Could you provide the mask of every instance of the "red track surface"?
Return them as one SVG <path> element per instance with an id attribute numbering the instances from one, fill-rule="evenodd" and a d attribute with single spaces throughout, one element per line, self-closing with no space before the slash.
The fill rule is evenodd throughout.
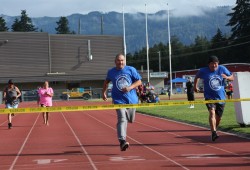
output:
<path id="1" fill-rule="evenodd" d="M 15 115 L 13 121 L 13 129 L 7 130 L 7 115 L 0 115 L 0 170 L 15 169 L 15 170 L 46 169 L 52 170 L 87 169 L 116 169 L 123 170 L 141 169 L 145 170 L 170 169 L 250 169 L 250 144 L 249 139 L 245 139 L 232 135 L 219 132 L 220 138 L 215 142 L 211 142 L 209 130 L 203 128 L 139 114 L 136 115 L 136 122 L 128 125 L 128 140 L 132 146 L 125 152 L 120 152 L 118 141 L 116 135 L 116 112 L 113 110 L 106 110 L 102 111 L 91 111 L 51 113 L 48 127 L 43 124 L 41 113 Z M 80 101 L 70 102 L 54 102 L 55 106 L 89 105 L 94 103 Z M 35 103 L 28 102 L 26 103 L 21 103 L 20 107 L 36 107 Z"/>

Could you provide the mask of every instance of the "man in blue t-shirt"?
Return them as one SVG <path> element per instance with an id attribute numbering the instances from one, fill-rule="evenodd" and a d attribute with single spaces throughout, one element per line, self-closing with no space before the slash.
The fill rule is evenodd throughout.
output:
<path id="1" fill-rule="evenodd" d="M 112 99 L 114 104 L 137 104 L 138 102 L 138 97 L 136 92 L 136 88 L 142 83 L 141 81 L 141 77 L 140 75 L 134 67 L 128 66 L 125 65 L 125 58 L 123 54 L 117 54 L 115 58 L 115 63 L 116 67 L 114 67 L 109 70 L 108 71 L 106 79 L 104 82 L 102 93 L 103 100 L 105 101 L 107 100 L 107 96 L 106 94 L 109 82 L 112 82 L 113 85 L 112 90 Z M 129 143 L 126 141 L 127 129 L 127 122 L 133 123 L 135 119 L 135 113 L 136 109 L 134 108 L 126 109 L 128 108 L 123 108 L 119 109 L 116 109 L 118 122 L 117 123 L 117 133 L 120 144 L 120 147 L 121 151 L 127 151 L 125 150 L 129 147 Z"/>
<path id="2" fill-rule="evenodd" d="M 204 94 L 205 100 L 225 100 L 226 98 L 224 88 L 224 79 L 232 81 L 234 78 L 231 72 L 225 67 L 221 65 L 219 65 L 219 61 L 217 57 L 215 56 L 210 56 L 208 60 L 208 67 L 201 68 L 197 73 L 194 82 L 194 88 L 195 92 L 200 92 L 198 85 L 199 80 L 203 78 L 204 88 Z M 206 104 L 207 108 L 209 112 L 209 121 L 212 135 L 211 136 L 212 141 L 214 141 L 219 137 L 217 134 L 216 130 L 219 124 L 224 110 L 225 104 L 226 103 L 210 103 Z"/>

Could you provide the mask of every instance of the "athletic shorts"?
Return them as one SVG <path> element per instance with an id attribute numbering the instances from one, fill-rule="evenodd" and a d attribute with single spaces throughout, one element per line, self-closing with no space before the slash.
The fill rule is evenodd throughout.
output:
<path id="1" fill-rule="evenodd" d="M 216 115 L 220 117 L 222 117 L 224 111 L 225 103 L 207 103 L 206 105 L 208 110 L 211 110 L 211 108 L 214 108 L 215 110 Z M 204 99 L 207 100 L 212 100 L 210 99 Z"/>
<path id="2" fill-rule="evenodd" d="M 49 107 L 51 106 L 47 106 L 43 104 L 41 104 L 41 107 Z"/>
<path id="3" fill-rule="evenodd" d="M 6 106 L 6 108 L 11 109 L 13 109 L 18 108 L 18 104 L 13 105 L 9 103 L 7 103 Z"/>
<path id="4" fill-rule="evenodd" d="M 189 101 L 194 101 L 194 93 L 187 93 L 188 102 Z"/>

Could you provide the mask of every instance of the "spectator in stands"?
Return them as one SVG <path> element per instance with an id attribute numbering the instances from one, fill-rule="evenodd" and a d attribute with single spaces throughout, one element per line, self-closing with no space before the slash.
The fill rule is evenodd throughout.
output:
<path id="1" fill-rule="evenodd" d="M 39 88 L 38 93 L 39 96 L 37 101 L 38 105 L 40 105 L 42 107 L 51 107 L 52 105 L 52 98 L 54 94 L 53 90 L 50 86 L 49 88 L 49 82 L 47 81 L 46 80 L 41 88 Z M 44 124 L 48 126 L 49 124 L 49 112 L 43 112 L 43 116 Z"/>
<path id="2" fill-rule="evenodd" d="M 113 82 L 112 95 L 113 103 L 116 104 L 137 104 L 138 102 L 138 97 L 136 93 L 136 88 L 141 85 L 141 77 L 140 75 L 134 67 L 129 66 L 125 65 L 125 58 L 123 54 L 117 54 L 115 58 L 115 65 L 117 65 L 109 70 L 108 71 L 107 76 L 105 81 L 104 82 L 102 93 L 103 100 L 106 101 L 107 99 L 107 94 L 106 96 L 107 89 L 109 82 Z M 126 108 L 116 109 L 118 122 L 117 123 L 117 133 L 118 139 L 120 143 L 120 150 L 123 151 L 127 151 L 125 150 L 129 147 L 129 143 L 126 141 L 127 131 L 127 124 L 128 122 L 133 123 L 135 118 L 135 113 L 136 109 L 134 108 L 127 108 L 124 106 Z"/>
<path id="3" fill-rule="evenodd" d="M 159 95 L 154 92 L 154 90 L 150 90 L 147 94 L 147 103 L 158 103 L 160 100 Z"/>
<path id="4" fill-rule="evenodd" d="M 151 82 L 147 82 L 146 87 L 146 101 L 149 103 L 153 102 L 155 99 L 156 95 L 154 91 L 154 86 L 149 83 Z"/>
<path id="5" fill-rule="evenodd" d="M 188 102 L 189 101 L 194 101 L 195 100 L 194 97 L 194 85 L 192 81 L 192 77 L 188 77 L 186 85 L 187 95 Z M 190 104 L 189 108 L 194 108 L 194 104 Z"/>
<path id="6" fill-rule="evenodd" d="M 19 102 L 19 98 L 21 95 L 21 93 L 18 87 L 14 85 L 14 83 L 11 78 L 8 82 L 8 86 L 4 89 L 3 94 L 3 100 L 5 103 L 5 108 L 12 109 L 18 108 Z M 11 115 L 9 112 L 8 117 L 8 128 L 11 129 L 12 127 L 12 116 L 14 116 L 13 112 Z"/>
<path id="7" fill-rule="evenodd" d="M 147 93 L 151 91 L 152 90 L 154 90 L 154 86 L 149 83 L 151 82 L 147 82 L 146 87 Z"/>
<path id="8" fill-rule="evenodd" d="M 139 102 L 143 103 L 145 101 L 146 95 L 144 91 L 144 87 L 142 83 L 141 86 L 140 84 L 137 88 L 137 93 L 139 100 Z"/>
<path id="9" fill-rule="evenodd" d="M 163 88 L 161 88 L 161 90 L 160 94 L 162 95 L 166 95 L 165 89 Z"/>
<path id="10" fill-rule="evenodd" d="M 204 85 L 204 94 L 205 100 L 225 100 L 226 96 L 225 95 L 223 80 L 224 79 L 232 81 L 234 78 L 231 72 L 224 66 L 219 65 L 219 61 L 217 57 L 215 56 L 210 56 L 208 60 L 208 67 L 201 68 L 197 73 L 194 82 L 194 87 L 195 92 L 200 92 L 200 90 L 198 87 L 198 83 L 200 79 L 203 79 Z M 209 114 L 209 120 L 211 132 L 211 137 L 212 141 L 214 141 L 219 137 L 217 133 L 217 128 L 220 123 L 222 115 L 224 110 L 225 104 L 224 102 L 219 102 L 217 103 L 208 103 L 206 104 Z"/>

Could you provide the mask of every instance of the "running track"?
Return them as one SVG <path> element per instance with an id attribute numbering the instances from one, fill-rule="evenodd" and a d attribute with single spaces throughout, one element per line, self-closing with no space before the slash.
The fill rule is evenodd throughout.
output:
<path id="1" fill-rule="evenodd" d="M 139 114 L 136 115 L 136 122 L 132 124 L 128 124 L 128 140 L 132 146 L 125 152 L 120 152 L 116 135 L 116 114 L 114 110 L 103 110 L 105 111 L 56 112 L 50 114 L 50 126 L 44 126 L 41 113 L 15 115 L 13 121 L 13 129 L 8 130 L 7 127 L 6 115 L 0 115 L 0 170 L 29 170 L 33 169 L 40 170 L 72 170 L 84 169 L 103 170 L 115 169 L 124 170 L 135 170 L 180 169 L 250 169 L 250 140 L 242 138 L 229 134 L 219 132 L 220 138 L 215 142 L 211 142 L 210 137 L 210 132 L 204 128 Z M 97 103 L 78 101 L 71 102 L 63 101 L 57 102 L 53 105 L 58 106 L 88 105 Z M 20 107 L 36 107 L 35 102 L 20 103 Z"/>

